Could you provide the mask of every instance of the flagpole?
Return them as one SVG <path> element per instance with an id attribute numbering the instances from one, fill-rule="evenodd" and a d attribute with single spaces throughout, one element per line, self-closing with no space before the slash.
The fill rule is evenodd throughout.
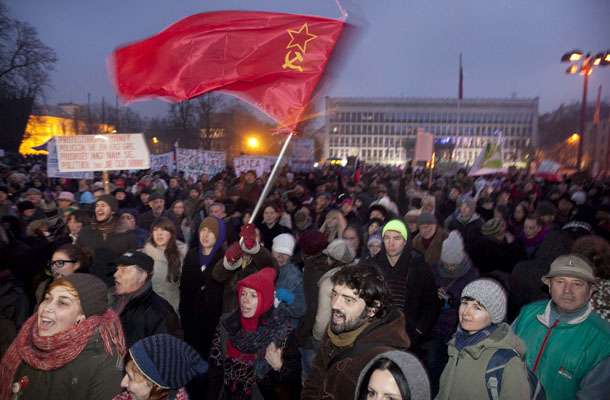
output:
<path id="1" fill-rule="evenodd" d="M 283 146 L 278 156 L 278 158 L 270 175 L 259 198 L 250 218 L 249 223 L 253 223 L 254 220 L 269 192 L 279 169 L 279 166 L 288 146 L 289 143 L 294 133 L 290 132 L 287 137 Z"/>

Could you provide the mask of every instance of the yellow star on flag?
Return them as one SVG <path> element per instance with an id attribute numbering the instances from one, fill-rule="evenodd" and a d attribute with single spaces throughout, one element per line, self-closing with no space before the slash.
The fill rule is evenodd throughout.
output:
<path id="1" fill-rule="evenodd" d="M 291 40 L 286 48 L 287 49 L 298 47 L 302 53 L 306 53 L 306 46 L 308 42 L 318 37 L 317 35 L 310 34 L 308 30 L 308 26 L 305 22 L 302 27 L 297 31 L 292 30 L 288 29 L 287 31 L 291 38 Z"/>

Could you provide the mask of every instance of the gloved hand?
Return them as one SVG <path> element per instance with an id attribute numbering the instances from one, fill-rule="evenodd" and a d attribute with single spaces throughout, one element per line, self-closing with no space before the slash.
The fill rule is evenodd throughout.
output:
<path id="1" fill-rule="evenodd" d="M 240 232 L 240 236 L 243 238 L 245 247 L 249 250 L 255 248 L 256 244 L 256 233 L 254 224 L 247 224 L 242 226 Z"/>
<path id="2" fill-rule="evenodd" d="M 239 260 L 242 256 L 243 253 L 241 248 L 238 242 L 235 242 L 229 247 L 225 253 L 225 256 L 227 260 L 230 264 L 234 264 L 239 261 Z"/>
<path id="3" fill-rule="evenodd" d="M 285 302 L 289 305 L 293 303 L 294 299 L 294 294 L 293 294 L 289 291 L 286 289 L 280 288 L 282 289 L 278 289 L 275 293 L 276 298 Z"/>

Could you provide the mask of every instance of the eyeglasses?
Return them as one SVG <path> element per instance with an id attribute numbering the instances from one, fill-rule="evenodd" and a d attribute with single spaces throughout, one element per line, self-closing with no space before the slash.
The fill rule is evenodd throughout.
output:
<path id="1" fill-rule="evenodd" d="M 47 264 L 49 268 L 54 268 L 52 267 L 57 266 L 57 268 L 63 268 L 65 263 L 67 262 L 72 263 L 76 262 L 76 260 L 58 260 L 52 261 L 54 260 L 49 260 L 47 263 Z"/>
<path id="2" fill-rule="evenodd" d="M 134 219 L 134 217 L 130 215 L 123 215 L 119 218 L 122 220 L 129 220 Z"/>

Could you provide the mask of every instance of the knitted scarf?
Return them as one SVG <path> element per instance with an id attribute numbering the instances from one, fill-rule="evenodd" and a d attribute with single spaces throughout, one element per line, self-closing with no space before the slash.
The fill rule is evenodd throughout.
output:
<path id="1" fill-rule="evenodd" d="M 114 232 L 119 228 L 120 220 L 113 212 L 108 219 L 101 221 L 96 221 L 92 223 L 93 228 L 100 231 L 104 234 L 109 234 Z"/>
<path id="2" fill-rule="evenodd" d="M 544 239 L 549 230 L 548 226 L 543 226 L 538 234 L 532 238 L 531 239 L 526 237 L 524 231 L 522 231 L 519 235 L 523 243 L 526 247 L 530 247 L 539 245 Z"/>
<path id="3" fill-rule="evenodd" d="M 122 326 L 116 313 L 108 309 L 104 314 L 90 316 L 68 329 L 50 336 L 39 336 L 37 324 L 38 314 L 32 315 L 23 325 L 18 335 L 8 349 L 2 360 L 0 368 L 0 399 L 10 399 L 12 381 L 15 373 L 20 364 L 24 362 L 34 368 L 45 371 L 55 370 L 67 364 L 73 360 L 82 352 L 90 338 L 97 330 L 103 339 L 105 351 L 111 355 L 115 346 L 122 358 L 127 352 Z"/>
<path id="4" fill-rule="evenodd" d="M 293 328 L 290 322 L 290 314 L 288 309 L 282 308 L 273 310 L 269 319 L 262 318 L 255 331 L 248 331 L 241 329 L 233 333 L 229 333 L 227 347 L 227 356 L 239 356 L 239 354 L 232 354 L 231 348 L 241 353 L 250 354 L 254 355 L 255 377 L 256 380 L 262 379 L 269 370 L 270 366 L 265 360 L 265 352 L 268 345 L 273 341 L 278 348 L 283 346 L 285 340 Z M 240 313 L 239 309 L 235 312 Z"/>
<path id="5" fill-rule="evenodd" d="M 223 220 L 217 217 L 211 216 L 217 220 L 219 229 L 219 233 L 211 252 L 207 255 L 203 255 L 203 246 L 199 240 L 199 249 L 200 267 L 206 266 L 212 259 L 217 251 L 221 248 L 224 243 L 226 234 L 226 230 L 225 225 Z"/>
<path id="6" fill-rule="evenodd" d="M 329 323 L 327 329 L 327 333 L 331 342 L 338 347 L 344 347 L 351 346 L 357 338 L 371 322 L 367 321 L 361 326 L 353 331 L 345 332 L 338 334 L 333 333 Z"/>
<path id="7" fill-rule="evenodd" d="M 468 332 L 463 330 L 459 324 L 457 330 L 455 337 L 455 345 L 458 351 L 460 351 L 465 347 L 475 345 L 488 337 L 492 332 L 498 328 L 499 324 L 493 324 L 486 328 L 482 330 L 478 331 L 473 334 L 469 334 Z"/>

